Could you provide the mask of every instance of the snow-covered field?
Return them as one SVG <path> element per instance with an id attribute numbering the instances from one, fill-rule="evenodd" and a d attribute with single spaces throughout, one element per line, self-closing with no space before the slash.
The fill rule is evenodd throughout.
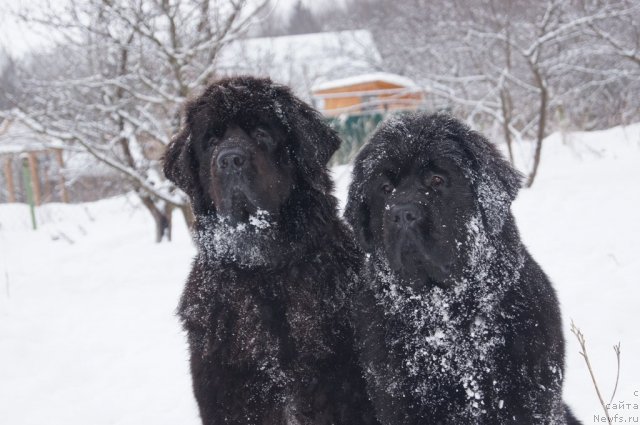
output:
<path id="1" fill-rule="evenodd" d="M 39 230 L 32 232 L 26 206 L 0 204 L 0 425 L 198 424 L 198 414 L 191 393 L 185 339 L 173 314 L 194 251 L 181 218 L 177 216 L 173 244 L 153 244 L 153 224 L 132 198 L 123 197 L 84 205 L 48 205 L 38 209 Z M 546 141 L 539 178 L 533 189 L 522 191 L 513 208 L 525 243 L 556 285 L 562 307 L 567 345 L 567 369 L 565 398 L 585 424 L 594 424 L 594 415 L 601 414 L 590 379 L 568 324 L 572 318 L 587 336 L 589 354 L 605 396 L 609 400 L 615 377 L 614 343 L 622 342 L 622 369 L 615 403 L 640 404 L 640 371 L 640 260 L 640 191 L 635 185 L 640 177 L 640 124 L 628 127 L 588 133 L 554 134 Z M 344 200 L 349 179 L 349 166 L 334 169 L 338 196 Z M 640 422 L 640 410 L 612 410 L 625 416 L 627 422 Z"/>

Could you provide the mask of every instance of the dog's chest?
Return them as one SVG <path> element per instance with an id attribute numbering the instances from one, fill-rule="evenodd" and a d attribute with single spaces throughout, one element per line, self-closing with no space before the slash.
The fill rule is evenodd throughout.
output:
<path id="1" fill-rule="evenodd" d="M 293 275 L 266 274 L 246 276 L 234 273 L 226 275 L 224 281 L 218 282 L 219 292 L 213 295 L 209 308 L 212 328 L 224 328 L 228 339 L 225 344 L 229 349 L 229 359 L 234 362 L 247 363 L 254 363 L 261 367 L 264 362 L 285 364 L 305 356 L 317 357 L 325 357 L 330 351 L 326 343 L 326 331 L 331 327 L 332 311 L 328 306 L 332 304 L 330 299 L 324 299 L 318 292 L 315 282 L 300 273 Z"/>
<path id="2" fill-rule="evenodd" d="M 389 379 L 415 397 L 421 406 L 443 406 L 456 405 L 461 414 L 473 417 L 482 413 L 490 403 L 498 388 L 493 387 L 499 383 L 491 378 L 495 373 L 495 360 L 504 343 L 500 330 L 494 326 L 495 322 L 480 309 L 475 309 L 474 314 L 461 308 L 453 297 L 403 297 L 397 293 L 391 300 L 388 296 L 378 298 L 378 307 L 381 311 L 384 323 L 383 327 L 388 331 L 385 335 L 385 345 L 396 367 Z"/>

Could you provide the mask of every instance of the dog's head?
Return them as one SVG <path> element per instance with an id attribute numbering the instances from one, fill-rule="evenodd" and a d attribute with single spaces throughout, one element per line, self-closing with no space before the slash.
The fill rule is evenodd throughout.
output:
<path id="1" fill-rule="evenodd" d="M 169 146 L 165 155 L 164 172 L 169 179 L 190 196 L 196 215 L 221 215 L 235 222 L 245 222 L 258 211 L 265 211 L 272 215 L 278 215 L 294 190 L 309 190 L 325 194 L 331 193 L 332 185 L 325 165 L 340 143 L 339 138 L 323 121 L 317 112 L 292 94 L 289 89 L 270 80 L 244 76 L 224 79 L 212 83 L 203 94 L 187 104 L 183 128 Z"/>
<path id="2" fill-rule="evenodd" d="M 283 256 L 295 250 L 293 245 L 303 239 L 303 235 L 318 227 L 309 224 L 308 216 L 327 221 L 335 214 L 335 199 L 331 196 L 332 183 L 327 170 L 327 162 L 341 143 L 335 132 L 323 122 L 319 113 L 292 94 L 288 88 L 265 79 L 244 76 L 223 79 L 213 83 L 198 97 L 188 103 L 182 130 L 169 145 L 165 155 L 164 174 L 190 197 L 197 224 L 196 229 L 205 235 L 201 239 L 217 257 L 226 256 L 235 261 L 251 262 L 256 258 L 273 262 L 277 251 Z"/>
<path id="3" fill-rule="evenodd" d="M 411 114 L 389 119 L 381 125 L 356 159 L 345 216 L 354 229 L 361 245 L 365 250 L 384 256 L 390 267 L 400 275 L 420 285 L 429 284 L 444 286 L 463 273 L 480 241 L 478 236 L 487 237 L 499 234 L 510 213 L 510 205 L 520 186 L 520 176 L 484 137 L 448 115 Z"/>

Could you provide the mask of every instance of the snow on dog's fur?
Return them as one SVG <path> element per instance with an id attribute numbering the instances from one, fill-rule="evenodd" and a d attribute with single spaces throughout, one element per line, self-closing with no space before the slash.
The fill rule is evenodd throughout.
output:
<path id="1" fill-rule="evenodd" d="M 385 425 L 410 424 L 555 424 L 577 423 L 562 401 L 564 348 L 559 307 L 552 285 L 522 244 L 509 206 L 520 188 L 520 177 L 485 138 L 448 115 L 409 114 L 391 119 L 382 124 L 357 157 L 345 213 L 368 257 L 363 277 L 368 288 L 360 293 L 355 313 L 361 359 L 379 420 Z"/>

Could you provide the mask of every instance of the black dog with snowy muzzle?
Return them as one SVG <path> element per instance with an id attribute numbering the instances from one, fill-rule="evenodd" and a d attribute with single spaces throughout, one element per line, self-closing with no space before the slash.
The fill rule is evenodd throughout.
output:
<path id="1" fill-rule="evenodd" d="M 177 312 L 188 334 L 193 389 L 204 425 L 355 425 L 376 424 L 355 350 L 353 332 L 349 319 L 349 299 L 357 288 L 362 260 L 348 227 L 339 219 L 326 164 L 341 141 L 325 123 L 319 113 L 298 98 L 288 88 L 265 78 L 242 76 L 217 80 L 187 105 L 183 128 L 166 150 L 164 174 L 190 197 L 195 217 L 195 239 L 198 250 Z"/>
<path id="2" fill-rule="evenodd" d="M 562 400 L 564 345 L 558 300 L 548 278 L 521 243 L 510 206 L 521 185 L 521 176 L 509 165 L 491 143 L 459 121 L 445 114 L 430 115 L 415 113 L 389 119 L 381 125 L 356 158 L 345 214 L 368 258 L 364 274 L 368 287 L 359 296 L 354 313 L 361 359 L 378 418 L 384 425 L 466 424 L 579 424 Z"/>

